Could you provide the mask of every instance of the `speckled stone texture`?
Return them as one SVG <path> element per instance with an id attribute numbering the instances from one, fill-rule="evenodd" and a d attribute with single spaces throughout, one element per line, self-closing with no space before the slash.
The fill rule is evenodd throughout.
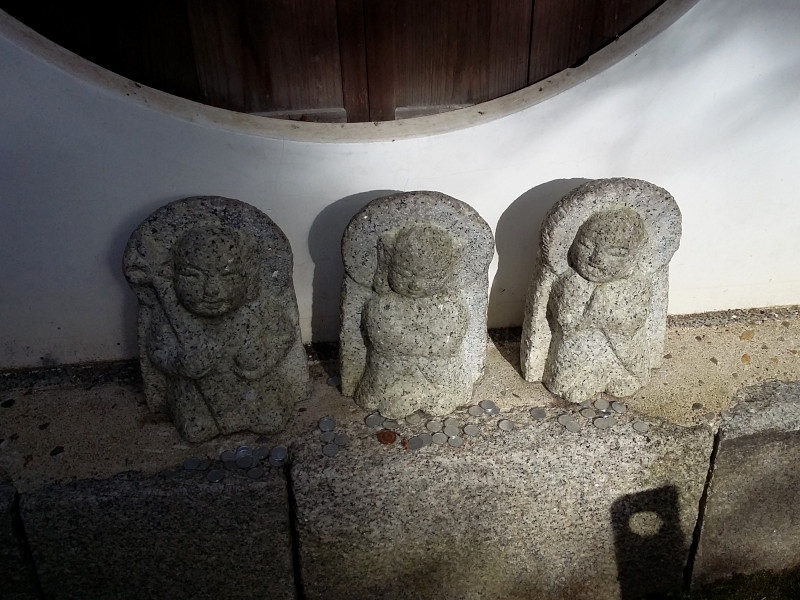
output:
<path id="1" fill-rule="evenodd" d="M 493 254 L 494 244 L 490 228 L 471 207 L 451 197 L 435 192 L 411 192 L 397 194 L 375 200 L 353 217 L 344 234 L 342 248 L 345 271 L 342 295 L 342 325 L 340 337 L 342 391 L 364 408 L 379 411 L 386 417 L 401 418 L 417 410 L 433 415 L 445 415 L 471 399 L 473 383 L 482 375 L 485 358 L 488 287 L 487 270 Z"/>
<path id="2" fill-rule="evenodd" d="M 472 417 L 462 410 L 455 414 L 462 426 L 475 422 L 481 429 L 477 437 L 466 437 L 462 447 L 430 445 L 418 451 L 405 450 L 400 441 L 388 446 L 379 444 L 375 432 L 359 419 L 336 427 L 352 441 L 333 458 L 323 456 L 317 430 L 299 439 L 293 448 L 292 483 L 296 505 L 302 578 L 307 599 L 333 600 L 358 598 L 419 600 L 476 599 L 625 600 L 680 590 L 714 438 L 709 427 L 683 428 L 653 420 L 646 436 L 631 429 L 632 415 L 620 415 L 616 428 L 601 430 L 587 424 L 576 435 L 568 432 L 554 420 L 559 411 L 551 408 L 545 421 L 535 421 L 526 408 L 492 417 Z M 400 439 L 424 431 L 424 422 L 413 429 L 401 424 Z M 507 433 L 498 428 L 500 419 L 512 419 L 518 427 Z"/>
<path id="3" fill-rule="evenodd" d="M 105 480 L 83 480 L 65 486 L 55 485 L 21 496 L 20 509 L 45 597 L 57 600 L 99 598 L 130 599 L 295 599 L 286 481 L 281 470 L 273 469 L 263 481 L 254 481 L 230 471 L 221 483 L 207 483 L 204 472 L 171 470 L 155 476 L 127 473 Z"/>
<path id="4" fill-rule="evenodd" d="M 0 475 L 0 597 L 4 600 L 35 600 L 40 597 L 36 586 L 34 566 L 26 550 L 17 508 L 17 494 L 14 487 Z"/>
<path id="5" fill-rule="evenodd" d="M 798 515 L 798 498 L 800 494 L 800 383 L 768 382 L 740 390 L 736 405 L 724 416 L 720 426 L 718 446 L 693 574 L 693 583 L 695 587 L 736 574 L 749 574 L 765 570 L 776 572 L 800 566 L 800 519 Z"/>
<path id="6" fill-rule="evenodd" d="M 661 188 L 641 180 L 617 178 L 592 181 L 573 190 L 551 209 L 543 224 L 538 262 L 526 301 L 521 348 L 521 365 L 524 377 L 529 381 L 542 381 L 550 391 L 572 402 L 582 402 L 603 391 L 618 397 L 630 396 L 649 382 L 651 369 L 661 365 L 665 338 L 668 285 L 668 263 L 680 244 L 681 216 L 673 197 Z"/>
<path id="7" fill-rule="evenodd" d="M 297 305 L 292 282 L 292 253 L 286 236 L 266 215 L 246 203 L 222 197 L 192 197 L 173 202 L 157 210 L 134 231 L 127 245 L 123 262 L 125 274 L 139 301 L 139 341 L 141 366 L 148 404 L 153 411 L 168 413 L 185 440 L 199 442 L 241 430 L 268 434 L 284 428 L 296 402 L 309 397 L 311 386 L 300 336 Z"/>

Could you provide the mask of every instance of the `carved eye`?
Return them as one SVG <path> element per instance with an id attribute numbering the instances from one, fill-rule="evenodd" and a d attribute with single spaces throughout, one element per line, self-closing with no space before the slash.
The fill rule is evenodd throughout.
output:
<path id="1" fill-rule="evenodd" d="M 627 257 L 630 251 L 629 248 L 621 247 L 612 247 L 608 249 L 610 254 L 615 257 Z"/>
<path id="2" fill-rule="evenodd" d="M 182 277 L 187 278 L 197 279 L 202 277 L 202 273 L 194 269 L 183 268 L 178 271 L 178 275 Z"/>

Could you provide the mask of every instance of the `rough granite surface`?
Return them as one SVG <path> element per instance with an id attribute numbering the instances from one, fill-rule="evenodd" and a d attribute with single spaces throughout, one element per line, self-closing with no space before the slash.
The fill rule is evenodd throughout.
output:
<path id="1" fill-rule="evenodd" d="M 21 496 L 20 510 L 45 597 L 57 600 L 97 598 L 133 599 L 295 599 L 286 481 L 282 470 L 272 468 L 263 480 L 254 480 L 230 471 L 221 483 L 207 483 L 205 472 L 174 470 L 151 476 L 128 472 L 105 480 L 81 480 L 71 484 L 49 486 Z"/>
<path id="2" fill-rule="evenodd" d="M 198 443 L 218 436 L 246 430 L 269 434 L 286 427 L 295 403 L 309 396 L 310 382 L 300 335 L 297 304 L 292 282 L 292 252 L 284 233 L 264 213 L 246 203 L 222 197 L 192 197 L 173 202 L 155 211 L 131 234 L 123 260 L 124 272 L 139 301 L 139 350 L 147 400 L 152 411 L 168 413 L 184 439 Z"/>
<path id="3" fill-rule="evenodd" d="M 372 202 L 353 217 L 343 236 L 342 249 L 345 271 L 342 295 L 342 325 L 340 337 L 342 393 L 353 397 L 360 406 L 392 418 L 402 418 L 417 410 L 433 415 L 444 415 L 471 399 L 473 383 L 482 375 L 485 358 L 488 287 L 488 269 L 494 247 L 491 229 L 472 208 L 460 201 L 436 192 L 412 192 L 391 195 Z"/>
<path id="4" fill-rule="evenodd" d="M 639 434 L 631 426 L 634 415 L 619 415 L 617 427 L 601 430 L 579 415 L 583 428 L 572 434 L 555 420 L 564 410 L 547 406 L 545 421 L 534 420 L 528 408 L 507 411 L 498 400 L 502 413 L 478 418 L 460 410 L 454 415 L 462 428 L 470 423 L 480 427 L 476 438 L 462 433 L 463 446 L 429 445 L 417 451 L 404 447 L 427 428 L 425 420 L 413 427 L 401 422 L 397 442 L 383 446 L 376 437 L 378 429 L 368 427 L 361 418 L 338 423 L 337 431 L 348 434 L 351 442 L 334 457 L 324 456 L 318 430 L 301 437 L 294 443 L 291 475 L 296 505 L 301 567 L 305 594 L 308 599 L 393 598 L 415 599 L 540 598 L 572 600 L 635 598 L 639 594 L 680 590 L 714 438 L 710 426 L 686 428 L 651 420 L 648 434 Z M 505 419 L 517 424 L 514 431 L 503 431 L 498 423 Z"/>
<path id="5" fill-rule="evenodd" d="M 581 402 L 603 392 L 619 397 L 629 397 L 649 382 L 652 369 L 661 366 L 665 341 L 668 283 L 668 263 L 679 245 L 681 229 L 680 211 L 671 195 L 661 188 L 641 180 L 617 178 L 592 181 L 577 188 L 560 200 L 546 216 L 542 229 L 539 257 L 526 302 L 521 347 L 521 364 L 524 377 L 529 381 L 542 381 L 550 391 L 572 402 Z"/>
<path id="6" fill-rule="evenodd" d="M 14 487 L 0 475 L 0 597 L 4 600 L 35 600 L 40 597 L 36 586 L 34 566 L 25 548 L 21 532 L 22 530 L 17 511 L 17 493 Z"/>
<path id="7" fill-rule="evenodd" d="M 800 383 L 768 382 L 742 389 L 736 396 L 736 404 L 723 418 L 720 426 L 718 447 L 704 515 L 700 540 L 693 573 L 693 583 L 696 587 L 737 574 L 745 575 L 765 570 L 776 572 L 800 566 L 800 521 L 797 504 L 800 491 Z"/>

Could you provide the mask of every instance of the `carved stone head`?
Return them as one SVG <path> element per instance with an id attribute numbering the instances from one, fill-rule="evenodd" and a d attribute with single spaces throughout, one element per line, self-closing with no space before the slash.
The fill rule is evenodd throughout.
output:
<path id="1" fill-rule="evenodd" d="M 416 223 L 403 228 L 396 234 L 388 266 L 388 284 L 395 293 L 411 298 L 429 297 L 445 290 L 450 286 L 454 271 L 454 267 L 460 256 L 453 237 L 443 229 L 430 223 Z"/>
<path id="2" fill-rule="evenodd" d="M 621 209 L 596 212 L 581 225 L 570 248 L 568 257 L 570 265 L 586 280 L 597 283 L 604 283 L 628 277 L 637 265 L 640 253 L 647 241 L 647 234 L 643 221 L 637 212 L 631 209 Z"/>

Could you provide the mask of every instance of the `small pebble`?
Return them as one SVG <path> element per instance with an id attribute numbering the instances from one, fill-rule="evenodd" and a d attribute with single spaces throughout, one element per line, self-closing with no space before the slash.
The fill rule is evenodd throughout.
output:
<path id="1" fill-rule="evenodd" d="M 382 444 L 387 445 L 393 444 L 397 439 L 397 435 L 395 432 L 388 429 L 385 429 L 378 432 L 377 437 L 378 441 Z"/>
<path id="2" fill-rule="evenodd" d="M 335 428 L 335 420 L 332 416 L 327 416 L 322 418 L 318 422 L 318 427 L 322 432 L 331 431 Z"/>

